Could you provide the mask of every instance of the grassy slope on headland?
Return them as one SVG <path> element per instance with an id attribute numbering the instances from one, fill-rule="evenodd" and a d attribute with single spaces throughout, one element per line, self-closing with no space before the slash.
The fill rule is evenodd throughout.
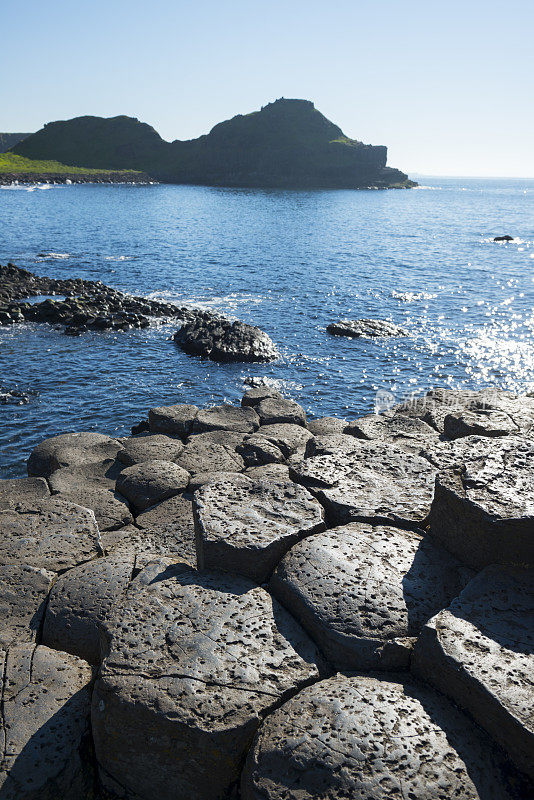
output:
<path id="1" fill-rule="evenodd" d="M 146 178 L 141 172 L 130 170 L 117 170 L 89 168 L 65 165 L 53 160 L 33 160 L 10 152 L 0 153 L 0 176 L 7 174 L 11 176 L 24 175 L 35 175 L 36 179 L 51 176 L 78 176 L 87 178 L 91 176 L 102 179 L 111 178 L 111 176 L 122 175 L 125 179 L 130 176 L 132 180 L 142 180 Z"/>

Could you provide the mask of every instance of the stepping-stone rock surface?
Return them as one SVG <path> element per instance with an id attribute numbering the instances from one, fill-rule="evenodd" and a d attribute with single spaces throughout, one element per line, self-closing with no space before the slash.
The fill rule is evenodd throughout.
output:
<path id="1" fill-rule="evenodd" d="M 238 472 L 224 471 L 211 471 L 209 472 L 200 472 L 192 476 L 188 489 L 188 496 L 193 496 L 198 489 L 208 484 L 218 483 L 225 480 L 238 481 L 241 477 L 242 473 Z"/>
<path id="2" fill-rule="evenodd" d="M 238 446 L 237 451 L 242 457 L 246 466 L 258 466 L 273 463 L 280 463 L 284 461 L 284 456 L 281 450 L 274 444 L 258 432 L 249 436 Z"/>
<path id="3" fill-rule="evenodd" d="M 406 336 L 407 332 L 399 326 L 388 321 L 372 319 L 364 319 L 350 320 L 346 319 L 335 323 L 330 323 L 327 327 L 327 332 L 333 335 L 354 338 L 369 338 L 395 336 Z"/>
<path id="4" fill-rule="evenodd" d="M 204 434 L 191 437 L 177 461 L 179 465 L 192 475 L 202 472 L 221 471 L 240 472 L 245 466 L 242 456 L 237 453 L 234 447 L 203 439 Z"/>
<path id="5" fill-rule="evenodd" d="M 333 666 L 341 670 L 395 669 L 408 667 L 411 647 L 410 638 L 417 636 L 425 622 L 459 593 L 469 579 L 470 573 L 439 546 L 413 532 L 391 527 L 353 523 L 317 534 L 295 544 L 284 557 L 271 578 L 270 586 L 274 594 L 304 627 Z"/>
<path id="6" fill-rule="evenodd" d="M 93 694 L 93 731 L 97 758 L 106 775 L 137 798 L 145 800 L 213 800 L 224 796 L 239 777 L 242 759 L 262 718 L 298 687 L 319 677 L 316 648 L 298 625 L 267 592 L 241 577 L 220 573 L 198 572 L 186 565 L 163 560 L 148 565 L 134 581 L 113 618 L 105 625 L 109 649 Z"/>
<path id="7" fill-rule="evenodd" d="M 7 654 L 0 652 L 0 675 L 3 679 L 2 712 L 0 719 L 0 743 L 3 757 L 0 766 L 0 797 L 5 800 L 83 800 L 93 796 L 94 777 L 91 765 L 86 756 L 89 727 L 91 669 L 87 663 L 71 655 L 40 646 L 23 644 L 9 649 Z"/>
<path id="8" fill-rule="evenodd" d="M 272 463 L 270 464 L 248 468 L 242 473 L 246 476 L 254 480 L 262 481 L 264 480 L 271 481 L 289 481 L 290 479 L 289 467 L 286 464 Z"/>
<path id="9" fill-rule="evenodd" d="M 381 522 L 412 526 L 420 524 L 428 515 L 432 498 L 436 470 L 428 461 L 388 443 L 380 442 L 366 442 L 355 439 L 355 450 L 351 453 L 315 456 L 292 465 L 291 475 L 294 479 L 311 490 L 325 507 L 331 524 L 343 524 L 350 521 L 371 521 L 376 524 Z"/>
<path id="10" fill-rule="evenodd" d="M 76 503 L 93 511 L 100 530 L 107 530 L 120 527 L 132 522 L 133 518 L 126 500 L 122 495 L 115 491 L 116 480 L 123 466 L 119 461 L 108 459 L 103 461 L 77 466 L 60 468 L 51 475 L 48 480 L 52 493 L 66 500 Z"/>
<path id="11" fill-rule="evenodd" d="M 242 398 L 241 403 L 242 406 L 254 406 L 266 398 L 272 398 L 283 399 L 283 395 L 277 390 L 264 386 L 260 386 L 258 387 L 254 387 L 245 392 Z"/>
<path id="12" fill-rule="evenodd" d="M 476 412 L 472 411 L 462 411 L 449 414 L 445 416 L 443 425 L 445 438 L 454 439 L 471 435 L 476 435 L 492 437 L 499 437 L 519 433 L 519 428 L 507 414 L 499 411 Z"/>
<path id="13" fill-rule="evenodd" d="M 510 800 L 515 794 L 503 783 L 504 759 L 492 746 L 488 738 L 463 714 L 444 698 L 414 683 L 363 676 L 345 676 L 341 674 L 306 688 L 269 716 L 260 729 L 248 756 L 241 784 L 243 800 L 395 800 Z"/>
<path id="14" fill-rule="evenodd" d="M 52 590 L 46 611 L 42 641 L 44 645 L 76 655 L 93 665 L 98 665 L 100 661 L 100 627 L 129 584 L 136 559 L 132 556 L 108 556 L 74 568 L 58 578 Z"/>
<path id="15" fill-rule="evenodd" d="M 486 568 L 474 578 L 448 608 L 441 611 L 426 624 L 415 647 L 413 666 L 415 671 L 466 710 L 500 744 L 517 767 L 534 778 L 534 578 L 534 569 L 521 569 L 494 565 Z"/>
<path id="16" fill-rule="evenodd" d="M 123 464 L 127 466 L 149 460 L 157 460 L 176 461 L 182 452 L 184 448 L 183 442 L 178 438 L 173 438 L 164 434 L 155 434 L 145 433 L 122 440 L 123 450 L 118 453 L 118 460 Z"/>
<path id="17" fill-rule="evenodd" d="M 195 565 L 196 557 L 193 510 L 191 499 L 178 495 L 161 502 L 136 517 L 136 524 L 151 540 L 151 552 L 161 555 L 176 555 Z"/>
<path id="18" fill-rule="evenodd" d="M 308 430 L 315 436 L 333 434 L 340 434 L 345 433 L 348 424 L 347 420 L 334 417 L 323 417 L 315 420 L 308 421 L 307 426 Z"/>
<path id="19" fill-rule="evenodd" d="M 323 512 L 319 503 L 302 487 L 290 482 L 254 482 L 241 477 L 236 481 L 226 480 L 206 485 L 195 493 L 193 503 L 195 523 L 197 562 L 200 569 L 218 569 L 243 575 L 261 583 L 266 580 L 287 550 L 303 537 L 324 530 Z"/>
<path id="20" fill-rule="evenodd" d="M 292 424 L 306 426 L 306 415 L 304 409 L 297 403 L 290 399 L 284 398 L 268 397 L 259 402 L 255 407 L 262 425 L 277 424 Z"/>
<path id="21" fill-rule="evenodd" d="M 183 492 L 189 482 L 189 473 L 179 465 L 165 460 L 153 460 L 136 464 L 123 470 L 117 480 L 116 486 L 118 491 L 129 500 L 138 511 L 144 510 L 158 502 Z"/>
<path id="22" fill-rule="evenodd" d="M 345 432 L 358 438 L 369 440 L 378 440 L 394 444 L 411 452 L 419 452 L 422 446 L 429 445 L 438 440 L 439 435 L 436 430 L 421 419 L 389 412 L 385 414 L 374 414 L 352 421 Z"/>
<path id="23" fill-rule="evenodd" d="M 17 504 L 14 508 L 0 511 L 0 563 L 6 565 L 28 565 L 55 572 L 60 572 L 90 560 L 101 555 L 99 532 L 93 513 L 87 509 L 62 499 L 52 497 L 37 502 Z"/>
<path id="24" fill-rule="evenodd" d="M 435 494 L 430 514 L 430 531 L 446 548 L 475 569 L 494 563 L 534 564 L 534 441 L 523 437 L 504 437 L 488 441 L 485 451 L 469 450 L 464 456 L 461 470 L 451 469 L 441 472 L 436 479 Z"/>
<path id="25" fill-rule="evenodd" d="M 35 567 L 13 564 L 8 566 L 0 565 L 0 648 L 5 649 L 14 644 L 20 644 L 26 642 L 35 642 L 42 624 L 47 599 L 55 577 L 55 573 Z"/>
<path id="26" fill-rule="evenodd" d="M 6 479 L 0 480 L 0 510 L 11 507 L 19 502 L 31 502 L 35 500 L 39 500 L 50 496 L 50 491 L 47 483 L 44 478 L 36 477 L 24 478 Z"/>
<path id="27" fill-rule="evenodd" d="M 192 432 L 199 433 L 217 430 L 222 430 L 245 433 L 252 433 L 259 428 L 259 418 L 254 408 L 250 407 L 241 407 L 228 404 L 224 404 L 199 411 L 193 423 Z"/>
<path id="28" fill-rule="evenodd" d="M 46 439 L 35 447 L 28 460 L 27 468 L 29 476 L 35 476 L 48 477 L 60 467 L 77 466 L 110 459 L 114 460 L 122 445 L 116 440 L 102 434 L 90 432 L 81 432 L 79 433 L 69 433 Z"/>
<path id="29" fill-rule="evenodd" d="M 153 408 L 149 410 L 149 424 L 151 432 L 179 436 L 183 438 L 187 437 L 191 431 L 193 422 L 198 412 L 198 407 L 194 405 L 184 404 L 177 404 L 170 406 Z"/>
<path id="30" fill-rule="evenodd" d="M 304 452 L 307 442 L 312 438 L 312 434 L 304 427 L 300 425 L 285 423 L 275 423 L 261 426 L 261 436 L 265 438 L 281 450 L 284 456 L 288 458 L 292 455 L 298 452 Z"/>

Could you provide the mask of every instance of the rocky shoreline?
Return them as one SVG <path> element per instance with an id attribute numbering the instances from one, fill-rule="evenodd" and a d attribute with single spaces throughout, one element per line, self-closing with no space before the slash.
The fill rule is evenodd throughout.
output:
<path id="1" fill-rule="evenodd" d="M 129 295 L 96 281 L 69 278 L 61 280 L 40 276 L 9 263 L 5 266 L 0 265 L 0 325 L 9 325 L 26 322 L 41 322 L 63 327 L 65 334 L 75 336 L 92 331 L 123 331 L 135 328 L 149 328 L 152 319 L 178 320 L 182 326 L 174 337 L 175 342 L 187 353 L 222 361 L 269 361 L 279 357 L 276 347 L 268 335 L 255 326 L 230 320 L 218 313 Z M 49 296 L 40 302 L 27 302 L 27 298 L 35 298 Z M 54 299 L 59 295 L 65 299 Z"/>
<path id="2" fill-rule="evenodd" d="M 522 800 L 533 795 L 533 756 L 534 398 L 495 390 L 472 392 L 440 389 L 381 414 L 350 420 L 327 418 L 310 421 L 296 402 L 264 386 L 247 391 L 240 404 L 203 409 L 185 404 L 150 409 L 143 432 L 120 440 L 98 433 L 68 433 L 41 442 L 28 458 L 28 478 L 0 480 L 0 658 L 2 686 L 0 795 L 7 800 L 125 798 L 132 800 L 381 800 L 391 798 L 422 800 Z"/>
<path id="3" fill-rule="evenodd" d="M 146 174 L 136 171 L 122 171 L 104 173 L 100 171 L 82 173 L 78 172 L 63 172 L 59 173 L 47 172 L 30 172 L 26 173 L 18 172 L 0 172 L 0 186 L 23 184 L 64 184 L 69 183 L 73 184 L 84 183 L 109 184 L 140 184 L 145 185 L 157 183 Z"/>

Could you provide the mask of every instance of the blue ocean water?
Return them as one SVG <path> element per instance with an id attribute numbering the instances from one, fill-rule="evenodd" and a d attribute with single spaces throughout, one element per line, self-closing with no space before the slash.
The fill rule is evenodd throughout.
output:
<path id="1" fill-rule="evenodd" d="M 153 406 L 187 401 L 202 404 L 235 400 L 243 394 L 245 378 L 264 377 L 303 404 L 312 417 L 330 414 L 349 417 L 373 411 L 377 390 L 386 389 L 399 399 L 435 385 L 472 388 L 493 385 L 520 391 L 534 389 L 534 181 L 422 178 L 420 188 L 408 191 L 288 191 L 169 186 L 74 186 L 5 188 L 0 191 L 0 264 L 10 261 L 43 275 L 97 279 L 124 291 L 217 309 L 266 329 L 279 347 L 282 358 L 270 365 L 219 365 L 185 355 L 170 340 L 177 324 L 159 324 L 148 330 L 119 333 L 93 333 L 71 338 L 45 325 L 34 324 L 0 328 L 0 386 L 22 390 L 31 398 L 26 405 L 0 405 L 0 477 L 23 475 L 30 448 L 45 437 L 72 430 L 96 430 L 122 436 Z M 377 340 L 333 338 L 324 330 L 330 321 L 364 316 L 388 319 L 406 327 L 409 337 Z M 507 232 L 517 238 L 510 244 L 493 243 L 493 236 Z"/>

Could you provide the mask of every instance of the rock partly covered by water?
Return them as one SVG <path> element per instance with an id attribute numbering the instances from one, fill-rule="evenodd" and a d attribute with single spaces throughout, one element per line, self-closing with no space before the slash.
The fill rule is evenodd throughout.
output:
<path id="1" fill-rule="evenodd" d="M 121 440 L 92 432 L 63 434 L 37 445 L 28 462 L 29 478 L 0 481 L 0 680 L 4 689 L 0 728 L 0 795 L 10 800 L 122 798 L 132 800 L 352 800 L 359 797 L 423 800 L 522 800 L 533 795 L 533 549 L 534 399 L 494 390 L 474 392 L 435 389 L 423 397 L 356 420 L 309 420 L 302 406 L 262 384 L 248 391 L 240 404 L 203 409 L 187 404 L 149 409 L 147 431 Z M 99 672 L 94 690 L 91 667 Z M 92 722 L 87 716 L 92 692 Z"/>
<path id="2" fill-rule="evenodd" d="M 182 327 L 174 336 L 174 340 L 187 354 L 204 356 L 216 361 L 225 362 L 265 362 L 273 360 L 279 356 L 274 344 L 269 336 L 259 328 L 239 321 L 231 321 L 225 318 L 204 311 L 204 314 L 198 314 L 194 320 L 185 323 Z"/>
<path id="3" fill-rule="evenodd" d="M 0 265 L 0 326 L 32 321 L 64 326 L 65 334 L 76 335 L 90 331 L 123 331 L 135 328 L 147 328 L 152 318 L 178 319 L 183 323 L 174 338 L 178 345 L 189 354 L 206 356 L 218 361 L 267 362 L 279 357 L 276 348 L 268 335 L 259 328 L 237 321 L 231 321 L 217 313 L 126 294 L 96 281 L 77 279 L 55 279 L 38 276 L 10 263 L 5 266 Z M 15 395 L 0 390 L 0 402 L 14 402 Z M 53 296 L 38 302 L 25 302 L 26 298 L 41 296 Z M 53 295 L 61 295 L 57 300 Z"/>
<path id="4" fill-rule="evenodd" d="M 349 320 L 345 319 L 336 323 L 332 323 L 327 326 L 327 332 L 333 335 L 355 338 L 369 338 L 399 336 L 406 336 L 407 332 L 399 326 L 385 320 L 365 319 Z"/>

